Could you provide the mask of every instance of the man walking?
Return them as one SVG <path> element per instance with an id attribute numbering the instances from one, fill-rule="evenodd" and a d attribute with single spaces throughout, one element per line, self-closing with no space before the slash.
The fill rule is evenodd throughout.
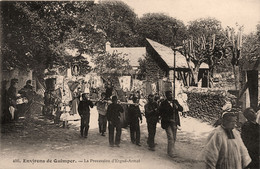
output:
<path id="1" fill-rule="evenodd" d="M 92 101 L 88 100 L 88 94 L 84 93 L 83 95 L 82 93 L 82 102 L 81 100 L 78 106 L 78 110 L 80 117 L 81 115 L 81 120 L 80 133 L 82 137 L 87 138 L 88 134 L 89 127 L 90 115 L 90 107 L 93 108 L 93 106 L 94 106 Z"/>
<path id="2" fill-rule="evenodd" d="M 241 129 L 241 136 L 244 143 L 247 148 L 249 154 L 252 160 L 248 167 L 251 169 L 259 169 L 259 160 L 260 152 L 259 154 L 260 148 L 259 142 L 260 140 L 260 127 L 258 123 L 256 123 L 256 114 L 253 108 L 247 108 L 243 113 L 244 115 L 247 120 L 242 126 Z"/>
<path id="3" fill-rule="evenodd" d="M 147 123 L 148 134 L 148 138 L 147 143 L 149 147 L 149 150 L 154 151 L 155 151 L 155 144 L 154 140 L 156 132 L 156 126 L 159 119 L 158 109 L 158 105 L 157 104 L 154 100 L 154 97 L 151 93 L 148 97 L 148 102 L 145 106 L 145 115 Z"/>
<path id="4" fill-rule="evenodd" d="M 99 127 L 99 132 L 102 136 L 106 136 L 105 135 L 104 133 L 106 132 L 107 119 L 106 115 L 107 111 L 106 112 L 107 105 L 107 101 L 104 100 L 106 96 L 106 93 L 102 93 L 101 95 L 101 99 L 96 103 L 97 109 L 99 115 L 98 119 Z"/>
<path id="5" fill-rule="evenodd" d="M 140 109 L 138 104 L 138 99 L 137 97 L 133 97 L 132 99 L 134 104 L 131 104 L 128 109 L 130 125 L 130 132 L 131 142 L 136 145 L 141 146 L 140 141 L 140 129 L 139 118 L 142 124 L 142 117 Z"/>
<path id="6" fill-rule="evenodd" d="M 124 112 L 124 111 L 122 106 L 117 103 L 117 96 L 113 96 L 112 99 L 112 104 L 109 105 L 107 109 L 107 119 L 109 123 L 108 127 L 109 129 L 109 143 L 111 147 L 113 147 L 115 142 L 116 147 L 119 147 L 121 136 L 121 129 L 120 120 L 121 114 L 119 114 Z M 114 130 L 116 127 L 116 134 L 115 141 L 114 140 Z"/>
<path id="7" fill-rule="evenodd" d="M 178 103 L 178 101 L 172 98 L 172 93 L 171 91 L 167 91 L 165 92 L 166 98 L 167 99 L 163 101 L 160 106 L 159 109 L 160 114 L 161 118 L 161 126 L 166 132 L 168 141 L 167 152 L 170 157 L 175 157 L 174 153 L 173 152 L 175 144 L 177 131 L 177 125 L 180 126 L 180 120 L 178 111 L 183 111 L 183 107 Z"/>

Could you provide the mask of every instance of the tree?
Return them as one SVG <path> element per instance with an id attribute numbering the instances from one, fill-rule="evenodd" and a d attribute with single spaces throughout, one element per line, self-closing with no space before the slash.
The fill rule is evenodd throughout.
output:
<path id="1" fill-rule="evenodd" d="M 186 28 L 182 21 L 176 19 L 168 16 L 164 14 L 156 13 L 147 13 L 142 17 L 138 23 L 137 30 L 139 34 L 140 38 L 140 44 L 145 46 L 144 41 L 145 43 L 145 38 L 149 38 L 167 46 L 173 46 L 176 41 L 176 45 L 181 45 L 183 40 L 185 39 L 187 34 L 186 32 Z M 174 34 L 173 29 L 174 27 L 178 27 L 177 36 L 176 34 L 176 39 L 174 39 L 173 34 Z"/>
<path id="2" fill-rule="evenodd" d="M 2 32 L 2 47 L 3 63 L 4 61 L 3 68 L 6 69 L 17 67 L 26 67 L 34 65 L 35 63 L 30 51 L 36 52 L 45 48 L 38 44 L 40 43 L 35 43 L 36 39 L 30 35 L 32 31 L 31 22 L 29 16 L 19 7 L 22 5 L 14 2 L 1 2 L 1 8 L 2 24 L 3 28 L 1 34 Z M 43 51 L 48 51 L 47 49 Z"/>
<path id="3" fill-rule="evenodd" d="M 257 27 L 257 32 L 256 35 L 257 33 L 258 43 L 260 40 L 260 23 L 258 23 L 256 27 Z"/>
<path id="4" fill-rule="evenodd" d="M 213 18 L 205 18 L 201 19 L 198 19 L 189 23 L 188 28 L 188 33 L 190 37 L 188 40 L 183 41 L 183 48 L 182 52 L 186 57 L 193 76 L 194 82 L 196 86 L 198 80 L 199 66 L 204 62 L 209 65 L 209 69 L 210 75 L 208 78 L 212 77 L 214 68 L 225 56 L 225 47 L 224 49 L 225 38 L 223 30 L 221 26 L 221 22 Z M 190 67 L 192 61 L 194 63 L 194 67 Z"/>
<path id="5" fill-rule="evenodd" d="M 96 5 L 93 9 L 93 14 L 95 22 L 96 28 L 103 31 L 104 32 L 106 36 L 106 40 L 110 41 L 111 45 L 119 47 L 138 46 L 137 36 L 138 38 L 138 36 L 136 32 L 137 16 L 134 12 L 129 6 L 122 2 L 118 1 L 103 1 Z"/>
<path id="6" fill-rule="evenodd" d="M 143 80 L 151 82 L 158 82 L 158 80 L 164 77 L 165 77 L 165 73 L 151 57 L 150 57 L 148 53 L 143 59 L 140 59 L 138 60 L 139 64 L 139 68 L 140 68 L 138 72 L 137 73 L 137 79 L 142 80 Z"/>
<path id="7" fill-rule="evenodd" d="M 3 46 L 2 50 L 4 59 L 5 68 L 16 67 L 28 67 L 36 71 L 39 70 L 44 70 L 44 67 L 54 64 L 61 65 L 66 65 L 63 55 L 64 50 L 69 44 L 69 40 L 71 40 L 71 35 L 77 27 L 76 21 L 71 11 L 73 11 L 73 3 L 66 2 L 62 3 L 52 2 L 2 2 L 3 30 Z"/>
<path id="8" fill-rule="evenodd" d="M 258 57 L 259 59 L 260 53 L 260 44 L 256 35 L 257 34 L 251 33 L 249 35 L 245 35 L 244 37 L 244 41 L 243 45 L 244 44 L 242 48 L 242 52 L 241 65 L 246 61 L 244 60 L 249 61 L 253 61 L 257 60 Z"/>
<path id="9" fill-rule="evenodd" d="M 93 19 L 86 19 L 87 17 L 82 17 L 89 14 L 89 16 L 94 3 L 92 2 L 1 2 L 3 27 L 2 32 L 3 38 L 2 49 L 4 69 L 8 70 L 16 67 L 21 68 L 27 67 L 26 68 L 34 70 L 35 73 L 42 75 L 45 68 L 56 66 L 64 68 L 68 67 L 71 61 L 70 57 L 65 51 L 66 48 L 73 49 L 77 48 L 80 54 L 87 53 L 93 54 L 97 52 L 106 41 L 103 33 L 95 29 Z"/>
<path id="10" fill-rule="evenodd" d="M 136 15 L 128 6 L 123 3 L 117 2 L 107 2 L 96 4 L 90 1 L 82 2 L 1 2 L 1 13 L 3 26 L 2 33 L 3 37 L 2 50 L 4 65 L 4 69 L 11 69 L 15 67 L 27 67 L 36 71 L 42 72 L 47 67 L 54 65 L 61 67 L 67 67 L 71 61 L 65 49 L 77 49 L 80 55 L 85 54 L 96 55 L 103 52 L 105 44 L 108 40 L 114 43 L 115 46 L 131 46 L 136 43 L 135 40 L 134 26 L 136 21 Z"/>
<path id="11" fill-rule="evenodd" d="M 241 59 L 242 43 L 242 34 L 243 26 L 238 26 L 237 24 L 238 29 L 236 32 L 235 29 L 230 27 L 227 27 L 226 32 L 226 44 L 225 46 L 228 50 L 230 56 L 232 57 L 231 62 L 231 63 L 233 67 L 233 71 L 235 79 L 235 84 L 236 90 L 240 90 L 241 87 L 239 78 L 240 72 L 239 63 Z"/>
<path id="12" fill-rule="evenodd" d="M 246 61 L 244 60 L 251 61 L 256 61 L 260 56 L 260 24 L 258 24 L 257 27 L 257 32 L 255 33 L 251 33 L 247 35 L 244 36 L 244 42 L 242 47 L 242 51 L 241 55 L 242 55 L 241 61 L 241 65 Z"/>
<path id="13" fill-rule="evenodd" d="M 124 57 L 121 53 L 117 53 L 113 52 L 114 53 L 109 53 L 103 52 L 92 58 L 95 65 L 94 71 L 98 73 L 99 74 L 112 74 L 116 75 L 129 74 L 132 69 L 132 68 L 129 64 L 129 60 Z"/>
<path id="14" fill-rule="evenodd" d="M 148 64 L 148 58 L 146 57 L 143 59 L 140 58 L 138 61 L 139 63 L 139 71 L 137 73 L 137 79 L 141 80 L 145 80 L 147 76 L 148 72 L 147 73 L 148 69 L 148 66 L 147 68 Z"/>

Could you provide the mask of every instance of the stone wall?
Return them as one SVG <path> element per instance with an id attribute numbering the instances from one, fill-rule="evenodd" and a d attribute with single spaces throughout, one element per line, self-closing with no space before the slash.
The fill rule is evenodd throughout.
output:
<path id="1" fill-rule="evenodd" d="M 202 89 L 195 89 L 193 90 L 186 91 L 186 92 L 188 96 L 188 104 L 190 111 L 189 116 L 199 119 L 203 121 L 209 122 L 210 124 L 214 124 L 221 116 L 223 112 L 222 108 L 225 104 L 225 100 L 228 98 L 232 100 L 233 104 L 235 99 L 230 97 L 233 95 L 231 95 L 225 91 L 218 90 Z"/>

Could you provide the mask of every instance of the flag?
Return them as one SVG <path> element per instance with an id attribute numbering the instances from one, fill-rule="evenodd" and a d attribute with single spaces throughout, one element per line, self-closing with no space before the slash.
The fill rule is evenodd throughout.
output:
<path id="1" fill-rule="evenodd" d="M 61 88 L 59 88 L 55 90 L 53 94 L 53 96 L 56 98 L 60 98 L 58 99 L 62 100 L 62 95 Z"/>
<path id="2" fill-rule="evenodd" d="M 76 81 L 70 81 L 67 83 L 69 87 L 72 92 L 78 87 L 80 83 Z"/>
<path id="3" fill-rule="evenodd" d="M 41 84 L 37 77 L 36 78 L 36 93 L 39 95 L 44 96 L 45 91 L 46 91 L 45 87 Z"/>

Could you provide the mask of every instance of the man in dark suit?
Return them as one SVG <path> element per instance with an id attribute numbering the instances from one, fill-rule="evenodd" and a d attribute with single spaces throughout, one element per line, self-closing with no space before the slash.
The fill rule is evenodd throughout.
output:
<path id="1" fill-rule="evenodd" d="M 93 102 L 88 99 L 88 94 L 84 93 L 83 95 L 82 93 L 82 102 L 81 100 L 78 106 L 78 110 L 79 114 L 81 117 L 81 121 L 80 132 L 82 137 L 87 138 L 88 134 L 90 118 L 90 108 L 93 108 L 94 105 Z"/>
<path id="2" fill-rule="evenodd" d="M 147 143 L 149 147 L 149 150 L 154 151 L 155 151 L 155 144 L 154 140 L 156 132 L 156 126 L 159 119 L 158 106 L 156 102 L 154 100 L 154 95 L 150 94 L 148 97 L 148 103 L 144 106 L 145 110 L 145 115 L 147 123 L 148 135 Z"/>
<path id="3" fill-rule="evenodd" d="M 109 105 L 107 109 L 107 119 L 109 123 L 108 127 L 109 131 L 109 143 L 111 147 L 114 147 L 114 142 L 116 146 L 119 147 L 121 136 L 122 129 L 121 128 L 120 121 L 121 113 L 125 112 L 124 111 L 123 107 L 119 104 L 118 103 L 117 96 L 113 96 L 112 99 L 112 104 Z M 114 131 L 116 128 L 116 133 L 115 142 L 114 139 Z"/>
<path id="4" fill-rule="evenodd" d="M 260 152 L 259 154 L 260 147 L 259 143 L 260 137 L 259 138 L 260 131 L 260 127 L 258 123 L 256 123 L 256 116 L 257 116 L 253 108 L 247 108 L 243 113 L 245 117 L 248 120 L 242 125 L 241 130 L 241 136 L 244 143 L 252 160 L 248 167 L 248 168 L 253 169 L 258 169 L 260 165 L 259 164 L 259 158 Z"/>
<path id="5" fill-rule="evenodd" d="M 137 97 L 133 97 L 133 103 L 137 103 L 135 105 L 133 104 L 130 105 L 128 109 L 129 118 L 130 126 L 130 130 L 131 142 L 136 145 L 141 146 L 140 141 L 140 129 L 139 118 L 142 124 L 142 115 L 138 104 L 138 99 Z"/>
<path id="6" fill-rule="evenodd" d="M 177 125 L 180 126 L 180 120 L 178 111 L 182 111 L 183 109 L 183 108 L 178 102 L 178 101 L 172 98 L 172 92 L 170 91 L 166 91 L 165 94 L 167 99 L 162 102 L 159 108 L 159 112 L 161 117 L 161 127 L 166 131 L 168 142 L 167 152 L 170 157 L 174 157 L 177 155 L 174 155 L 173 151 L 176 139 L 177 129 Z"/>

